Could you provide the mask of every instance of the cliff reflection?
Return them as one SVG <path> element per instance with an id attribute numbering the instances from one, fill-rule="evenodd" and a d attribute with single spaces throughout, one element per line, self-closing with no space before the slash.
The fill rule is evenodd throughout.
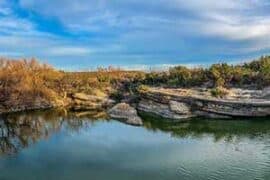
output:
<path id="1" fill-rule="evenodd" d="M 103 119 L 107 119 L 105 112 L 68 112 L 64 110 L 56 110 L 54 111 L 32 112 L 4 115 L 0 117 L 0 156 L 6 154 L 15 154 L 19 152 L 22 148 L 26 148 L 30 145 L 35 143 L 41 139 L 47 139 L 53 134 L 59 131 L 63 126 L 70 131 L 77 131 L 81 128 L 85 126 L 89 126 L 94 124 L 96 120 Z"/>
<path id="2" fill-rule="evenodd" d="M 158 118 L 154 118 L 145 114 L 141 114 L 144 120 L 144 125 L 147 129 L 155 132 L 160 131 L 170 133 L 173 137 L 184 138 L 190 137 L 193 138 L 201 138 L 207 136 L 212 136 L 216 142 L 217 141 L 224 140 L 229 142 L 235 140 L 235 139 L 246 138 L 252 139 L 257 138 L 270 137 L 270 118 L 261 119 L 243 120 L 245 119 L 229 120 L 219 120 L 199 119 L 195 119 L 190 121 L 179 123 L 169 123 L 165 121 Z"/>

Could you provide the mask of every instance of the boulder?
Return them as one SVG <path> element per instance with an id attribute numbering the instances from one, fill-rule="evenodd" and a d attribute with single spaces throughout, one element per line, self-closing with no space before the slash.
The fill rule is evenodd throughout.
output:
<path id="1" fill-rule="evenodd" d="M 108 112 L 110 116 L 111 117 L 117 119 L 124 120 L 125 123 L 138 126 L 142 125 L 143 123 L 140 117 L 138 116 L 137 111 L 137 110 L 129 105 L 130 104 L 124 103 L 118 103 L 120 104 L 116 104 L 113 108 L 111 108 Z"/>

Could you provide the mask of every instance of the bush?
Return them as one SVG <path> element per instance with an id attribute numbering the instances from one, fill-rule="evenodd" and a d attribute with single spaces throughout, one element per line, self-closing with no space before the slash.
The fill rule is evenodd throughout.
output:
<path id="1" fill-rule="evenodd" d="M 151 73 L 147 73 L 145 76 L 144 84 L 145 82 L 145 84 L 154 85 L 161 85 L 166 84 L 168 80 L 168 76 L 166 72 L 149 72 Z"/>
<path id="2" fill-rule="evenodd" d="M 61 77 L 61 73 L 55 70 L 51 67 L 45 64 L 40 64 L 34 59 L 28 61 L 26 60 L 14 60 L 0 59 L 0 90 L 1 98 L 0 96 L 1 101 L 5 103 L 6 106 L 20 104 L 30 105 L 38 99 L 46 101 L 51 101 L 55 99 L 56 94 L 51 88 L 57 80 Z"/>
<path id="3" fill-rule="evenodd" d="M 171 84 L 173 82 L 177 83 L 174 85 L 180 85 L 186 87 L 190 85 L 192 76 L 191 72 L 188 68 L 181 66 L 176 66 L 178 67 L 170 68 L 169 73 L 170 80 Z"/>
<path id="4" fill-rule="evenodd" d="M 228 85 L 231 81 L 233 77 L 233 66 L 231 66 L 225 63 L 221 63 L 223 64 L 215 64 L 211 66 L 209 70 L 210 72 L 211 77 L 209 78 L 213 79 L 215 88 L 216 87 L 220 87 L 228 86 Z"/>
<path id="5" fill-rule="evenodd" d="M 229 93 L 227 89 L 220 87 L 215 87 L 217 88 L 213 88 L 211 91 L 211 95 L 218 98 L 222 98 L 226 96 L 227 94 L 228 96 L 228 92 Z"/>
<path id="6" fill-rule="evenodd" d="M 147 92 L 149 89 L 150 88 L 146 85 L 140 85 L 138 88 L 138 92 Z"/>

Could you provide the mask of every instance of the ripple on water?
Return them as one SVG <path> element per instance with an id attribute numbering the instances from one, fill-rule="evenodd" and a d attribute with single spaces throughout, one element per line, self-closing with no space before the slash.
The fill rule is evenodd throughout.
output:
<path id="1" fill-rule="evenodd" d="M 183 178 L 186 179 L 190 177 L 191 177 L 191 171 L 184 167 L 185 166 L 181 166 L 177 168 L 177 174 Z"/>

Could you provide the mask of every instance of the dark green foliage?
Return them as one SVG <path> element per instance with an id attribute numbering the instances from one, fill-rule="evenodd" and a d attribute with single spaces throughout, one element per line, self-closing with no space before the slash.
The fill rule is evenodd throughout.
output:
<path id="1" fill-rule="evenodd" d="M 230 83 L 233 77 L 233 71 L 234 67 L 229 65 L 225 63 L 221 63 L 223 64 L 214 64 L 210 67 L 209 72 L 210 70 L 210 78 L 213 79 L 214 83 L 214 86 L 217 87 L 222 86 L 220 87 L 226 86 Z"/>
<path id="2" fill-rule="evenodd" d="M 172 68 L 169 70 L 170 84 L 177 83 L 175 84 L 180 84 L 185 87 L 189 86 L 191 82 L 192 76 L 192 71 L 187 68 L 182 66 L 179 66 Z"/>
<path id="3" fill-rule="evenodd" d="M 262 57 L 249 63 L 247 63 L 240 65 L 230 65 L 226 63 L 213 64 L 208 68 L 189 68 L 182 66 L 178 66 L 170 68 L 168 72 L 155 72 L 147 73 L 143 82 L 145 84 L 158 86 L 159 85 L 167 86 L 172 87 L 185 87 L 204 86 L 209 88 L 222 87 L 230 88 L 231 87 L 245 87 L 262 88 L 270 85 L 270 56 L 262 56 Z"/>
<path id="4" fill-rule="evenodd" d="M 144 83 L 146 84 L 153 85 L 157 85 L 166 84 L 168 80 L 168 74 L 164 72 L 149 72 L 151 73 L 147 73 L 145 76 Z"/>
<path id="5" fill-rule="evenodd" d="M 216 87 L 217 88 L 213 88 L 211 91 L 211 95 L 215 97 L 221 98 L 225 97 L 228 93 L 228 91 L 224 88 L 220 87 Z"/>

